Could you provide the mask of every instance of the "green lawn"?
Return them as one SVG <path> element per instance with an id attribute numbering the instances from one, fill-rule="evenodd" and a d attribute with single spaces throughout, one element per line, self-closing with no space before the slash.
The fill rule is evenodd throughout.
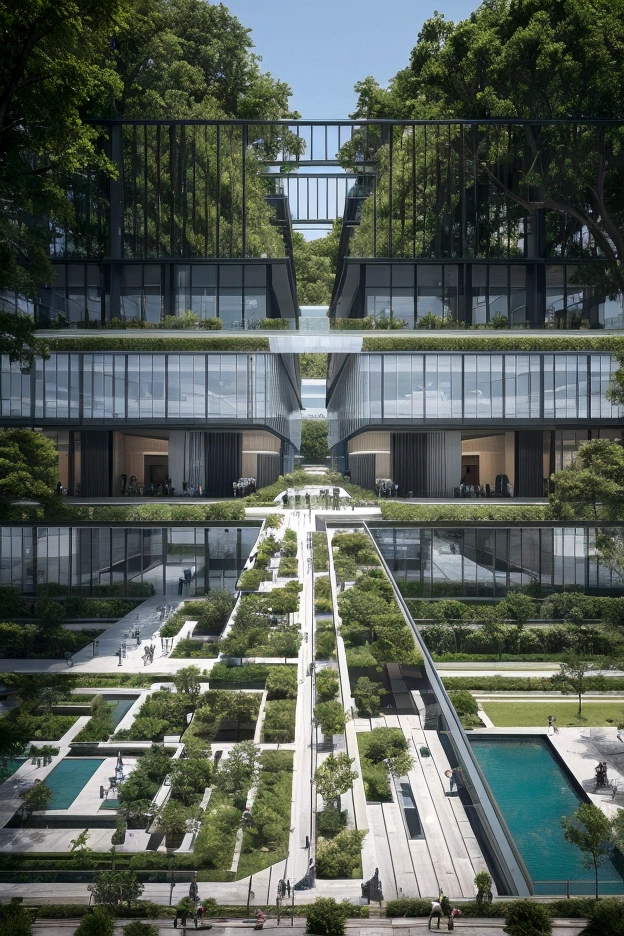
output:
<path id="1" fill-rule="evenodd" d="M 549 713 L 556 717 L 558 727 L 609 726 L 624 722 L 624 700 L 619 700 L 583 701 L 581 719 L 577 718 L 578 704 L 575 700 L 539 702 L 525 701 L 483 701 L 483 709 L 496 727 L 547 727 Z"/>

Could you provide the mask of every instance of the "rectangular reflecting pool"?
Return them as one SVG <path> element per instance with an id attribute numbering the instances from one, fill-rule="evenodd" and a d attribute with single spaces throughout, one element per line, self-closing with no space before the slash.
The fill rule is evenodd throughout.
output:
<path id="1" fill-rule="evenodd" d="M 49 810 L 67 810 L 103 762 L 105 758 L 66 758 L 56 766 L 48 776 L 45 781 L 47 785 L 52 791 L 54 795 L 48 807 Z"/>
<path id="2" fill-rule="evenodd" d="M 570 882 L 571 894 L 593 894 L 593 869 L 584 868 L 581 851 L 564 839 L 561 817 L 572 815 L 582 801 L 571 779 L 552 753 L 548 742 L 539 737 L 516 737 L 506 738 L 469 737 L 471 746 L 524 862 L 535 884 L 535 893 L 565 893 L 565 883 L 559 887 L 544 885 L 538 882 Z M 623 868 L 609 860 L 599 870 L 600 893 L 624 894 Z"/>

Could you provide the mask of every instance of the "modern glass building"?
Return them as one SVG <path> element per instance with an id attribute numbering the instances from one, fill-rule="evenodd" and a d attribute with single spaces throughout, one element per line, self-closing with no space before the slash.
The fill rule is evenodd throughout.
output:
<path id="1" fill-rule="evenodd" d="M 570 589 L 597 594 L 622 594 L 623 579 L 600 561 L 595 544 L 596 528 L 587 524 L 562 527 L 556 524 L 533 523 L 510 526 L 467 524 L 461 527 L 451 524 L 438 525 L 388 524 L 379 527 L 372 522 L 369 527 L 395 579 L 409 584 L 409 593 L 415 597 L 432 598 L 504 598 L 509 592 L 530 586 L 539 588 L 541 594 Z"/>
<path id="2" fill-rule="evenodd" d="M 173 525 L 163 526 L 143 523 L 131 526 L 120 525 L 54 524 L 35 526 L 27 524 L 0 527 L 0 586 L 13 588 L 24 595 L 33 594 L 44 586 L 55 584 L 54 593 L 87 597 L 107 597 L 111 595 L 148 596 L 152 594 L 176 594 L 185 568 L 193 568 L 192 579 L 185 584 L 185 597 L 201 596 L 211 588 L 224 587 L 233 590 L 258 535 L 259 526 L 250 524 Z"/>
<path id="3" fill-rule="evenodd" d="M 232 482 L 241 477 L 254 477 L 262 484 L 270 483 L 291 466 L 300 434 L 300 411 L 297 367 L 292 355 L 265 353 L 155 353 L 148 350 L 141 352 L 90 353 L 86 352 L 52 353 L 46 360 L 39 359 L 26 371 L 3 355 L 0 372 L 1 425 L 40 428 L 58 442 L 60 482 L 69 493 L 85 496 L 104 496 L 124 494 L 132 476 L 143 489 L 154 488 L 169 478 L 178 494 L 187 486 L 210 496 L 232 496 Z"/>
<path id="4" fill-rule="evenodd" d="M 351 472 L 353 482 L 372 489 L 377 478 L 392 478 L 399 486 L 399 496 L 436 497 L 460 496 L 460 486 L 475 486 L 501 496 L 544 497 L 548 492 L 548 478 L 569 463 L 582 440 L 621 437 L 622 407 L 612 405 L 606 393 L 619 362 L 611 355 L 597 352 L 573 353 L 541 351 L 533 353 L 391 352 L 348 354 L 331 362 L 328 395 L 330 442 Z"/>
<path id="5" fill-rule="evenodd" d="M 505 119 L 487 121 L 101 121 L 101 148 L 115 172 L 95 167 L 64 181 L 68 210 L 61 220 L 35 219 L 47 236 L 55 280 L 42 284 L 37 304 L 4 295 L 4 308 L 31 309 L 41 324 L 89 329 L 73 350 L 70 341 L 26 372 L 4 360 L 0 371 L 0 425 L 39 428 L 57 439 L 61 483 L 68 491 L 88 496 L 118 495 L 132 478 L 145 490 L 170 477 L 173 486 L 226 497 L 239 476 L 267 483 L 291 467 L 299 443 L 300 387 L 296 354 L 318 348 L 324 331 L 330 353 L 326 400 L 321 385 L 305 387 L 306 414 L 328 412 L 333 457 L 355 482 L 374 490 L 377 478 L 393 479 L 401 496 L 451 497 L 469 490 L 489 495 L 543 497 L 551 474 L 568 463 L 582 440 L 619 437 L 622 414 L 607 398 L 608 385 L 619 364 L 607 343 L 608 332 L 624 327 L 616 231 L 624 225 L 619 196 L 624 180 L 621 123 L 588 119 L 552 122 Z M 318 225 L 320 231 L 341 218 L 335 286 L 324 327 L 314 328 L 316 309 L 298 307 L 291 230 Z M 216 326 L 244 338 L 261 326 L 288 330 L 249 348 L 193 351 L 193 340 Z M 403 324 L 403 328 L 382 333 L 398 339 L 398 346 L 354 343 L 344 329 L 380 329 Z M 600 333 L 600 346 L 583 341 L 565 350 L 553 340 L 564 330 L 579 337 Z M 172 332 L 126 331 L 128 327 L 172 328 L 184 325 L 185 349 L 163 339 Z M 410 334 L 433 339 L 425 349 L 400 342 Z M 115 336 L 115 347 L 88 337 Z M 528 351 L 522 343 L 528 328 L 534 341 Z M 299 344 L 285 340 L 301 328 Z"/>

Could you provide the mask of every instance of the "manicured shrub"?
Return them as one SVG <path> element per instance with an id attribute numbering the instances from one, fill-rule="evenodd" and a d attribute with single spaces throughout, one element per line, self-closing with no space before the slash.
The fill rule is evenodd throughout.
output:
<path id="1" fill-rule="evenodd" d="M 581 932 L 580 936 L 624 936 L 624 900 L 615 898 L 613 899 L 602 899 L 598 901 L 592 901 L 587 913 L 590 922 Z"/>
<path id="2" fill-rule="evenodd" d="M 326 838 L 333 838 L 338 834 L 346 827 L 347 819 L 347 811 L 334 808 L 326 808 L 322 811 L 317 813 L 316 818 L 316 823 L 317 835 Z"/>
<path id="3" fill-rule="evenodd" d="M 506 906 L 505 928 L 509 936 L 550 936 L 552 929 L 552 920 L 548 909 L 543 905 L 530 900 L 518 900 Z"/>
<path id="4" fill-rule="evenodd" d="M 346 919 L 351 915 L 352 908 L 346 900 L 341 905 L 332 898 L 317 898 L 314 903 L 308 906 L 307 913 L 306 934 L 313 934 L 313 936 L 344 936 Z"/>
<path id="5" fill-rule="evenodd" d="M 360 863 L 362 842 L 367 834 L 367 830 L 344 830 L 331 839 L 321 839 L 317 842 L 316 859 L 318 877 L 327 879 L 350 878 Z"/>

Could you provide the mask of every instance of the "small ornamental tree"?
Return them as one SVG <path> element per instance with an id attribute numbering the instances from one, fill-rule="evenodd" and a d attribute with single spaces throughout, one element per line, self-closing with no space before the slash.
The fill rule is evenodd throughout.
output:
<path id="1" fill-rule="evenodd" d="M 560 664 L 560 672 L 551 677 L 552 684 L 564 694 L 575 694 L 578 699 L 578 706 L 577 719 L 582 717 L 582 697 L 587 688 L 587 677 L 593 675 L 596 671 L 597 667 L 592 663 L 584 660 L 575 654 L 570 654 L 566 660 Z"/>
<path id="2" fill-rule="evenodd" d="M 334 898 L 317 898 L 314 903 L 309 906 L 305 932 L 311 936 L 344 936 L 346 920 L 350 914 L 350 906 L 346 900 L 341 905 Z"/>
<path id="3" fill-rule="evenodd" d="M 5 936 L 31 936 L 32 932 L 32 923 L 27 911 L 20 906 L 12 903 L 7 905 L 0 905 L 0 932 Z"/>
<path id="4" fill-rule="evenodd" d="M 76 936 L 114 936 L 115 928 L 114 918 L 106 907 L 102 906 L 97 906 L 92 908 L 86 913 L 76 931 Z"/>
<path id="5" fill-rule="evenodd" d="M 595 902 L 588 915 L 589 919 L 588 925 L 581 931 L 580 936 L 617 936 L 624 936 L 624 906 L 621 899 L 603 899 Z"/>
<path id="6" fill-rule="evenodd" d="M 327 808 L 338 808 L 338 802 L 340 795 L 347 792 L 352 786 L 354 781 L 358 778 L 359 774 L 351 769 L 354 759 L 349 757 L 346 752 L 342 752 L 335 756 L 331 754 L 315 769 L 314 781 L 318 792 L 323 798 Z"/>
<path id="7" fill-rule="evenodd" d="M 145 923 L 139 920 L 133 920 L 122 928 L 123 936 L 159 936 L 160 931 L 157 925 L 149 923 Z"/>
<path id="8" fill-rule="evenodd" d="M 319 702 L 314 709 L 314 715 L 324 736 L 344 733 L 346 722 L 346 715 L 342 705 L 336 701 Z"/>
<path id="9" fill-rule="evenodd" d="M 29 815 L 36 811 L 45 811 L 54 795 L 53 791 L 43 782 L 36 782 L 31 788 L 24 792 L 20 793 L 26 813 Z"/>
<path id="10" fill-rule="evenodd" d="M 196 666 L 188 666 L 178 671 L 173 680 L 177 692 L 188 696 L 190 704 L 196 704 L 201 691 L 201 683 L 200 685 L 201 672 L 200 668 Z"/>
<path id="11" fill-rule="evenodd" d="M 88 887 L 96 904 L 102 904 L 107 907 L 113 908 L 124 906 L 129 909 L 136 903 L 143 892 L 144 886 L 131 871 L 111 871 L 102 871 L 95 882 Z"/>
<path id="12" fill-rule="evenodd" d="M 374 715 L 379 711 L 379 707 L 384 686 L 371 680 L 366 676 L 360 676 L 353 689 L 353 694 L 359 715 Z"/>
<path id="13" fill-rule="evenodd" d="M 612 821 L 603 813 L 601 809 L 592 803 L 581 803 L 571 817 L 562 816 L 561 820 L 565 839 L 579 848 L 583 856 L 583 863 L 586 868 L 593 868 L 595 880 L 595 896 L 597 901 L 599 896 L 598 877 L 598 870 L 610 857 L 614 840 L 614 829 Z"/>
<path id="14" fill-rule="evenodd" d="M 477 701 L 470 691 L 458 689 L 460 690 L 449 690 L 448 695 L 450 700 L 459 716 L 474 715 L 478 715 L 478 705 Z"/>

